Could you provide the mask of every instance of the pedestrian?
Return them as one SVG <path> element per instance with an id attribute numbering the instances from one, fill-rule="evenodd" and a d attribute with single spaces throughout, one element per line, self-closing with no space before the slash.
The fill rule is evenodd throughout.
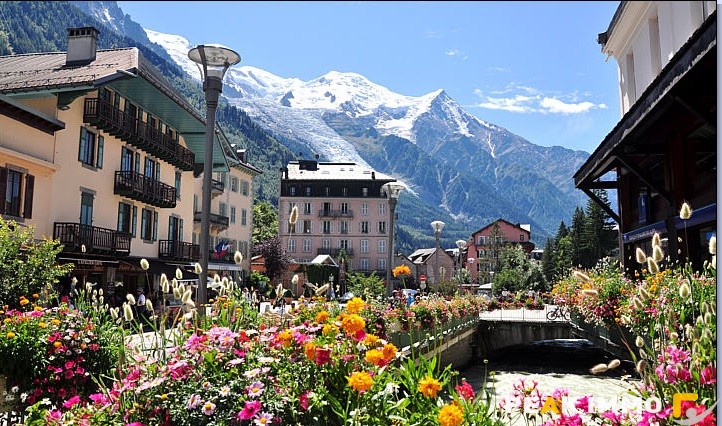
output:
<path id="1" fill-rule="evenodd" d="M 145 320 L 147 315 L 146 303 L 146 299 L 143 288 L 139 286 L 136 291 L 137 295 L 136 296 L 136 313 L 138 320 Z"/>

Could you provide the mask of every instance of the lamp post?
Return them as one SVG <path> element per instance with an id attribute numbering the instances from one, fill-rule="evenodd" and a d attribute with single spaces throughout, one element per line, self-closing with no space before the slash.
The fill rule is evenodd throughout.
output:
<path id="1" fill-rule="evenodd" d="M 465 247 L 466 245 L 466 241 L 464 240 L 458 240 L 454 243 L 456 244 L 458 249 L 457 258 L 457 271 L 462 269 L 463 264 L 462 259 L 462 251 Z"/>
<path id="2" fill-rule="evenodd" d="M 392 259 L 394 238 L 395 216 L 395 210 L 400 193 L 404 186 L 395 182 L 391 182 L 384 184 L 381 188 L 388 198 L 390 214 L 389 241 L 389 246 L 387 249 L 387 259 L 386 276 L 387 295 L 391 296 L 393 291 L 392 278 Z"/>
<path id="3" fill-rule="evenodd" d="M 435 235 L 436 244 L 435 261 L 434 280 L 434 284 L 438 284 L 438 277 L 439 271 L 438 262 L 440 243 L 439 238 L 440 240 L 440 235 L 445 225 L 445 223 L 439 220 L 431 222 L 431 226 L 434 231 Z"/>
<path id="4" fill-rule="evenodd" d="M 197 302 L 200 306 L 207 302 L 207 285 L 209 254 L 210 213 L 211 205 L 211 177 L 213 165 L 213 142 L 215 131 L 215 118 L 218 101 L 222 88 L 224 76 L 229 67 L 240 62 L 241 58 L 238 53 L 228 48 L 217 45 L 199 45 L 188 52 L 188 57 L 198 65 L 203 83 L 206 105 L 206 117 L 205 150 L 204 155 L 201 218 L 200 243 L 201 253 L 201 266 L 202 270 L 199 279 Z"/>

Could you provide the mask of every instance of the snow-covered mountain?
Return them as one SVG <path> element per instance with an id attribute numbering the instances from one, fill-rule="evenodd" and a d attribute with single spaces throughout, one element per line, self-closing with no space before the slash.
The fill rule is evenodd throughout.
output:
<path id="1" fill-rule="evenodd" d="M 442 89 L 418 97 L 406 96 L 374 83 L 357 73 L 332 71 L 309 81 L 281 77 L 253 66 L 237 66 L 227 72 L 223 94 L 230 103 L 239 107 L 281 141 L 294 141 L 329 161 L 352 161 L 368 166 L 404 181 L 421 200 L 446 211 L 453 217 L 480 227 L 499 217 L 533 226 L 533 235 L 548 236 L 555 232 L 561 220 L 569 221 L 575 207 L 584 204 L 585 196 L 573 186 L 572 176 L 589 154 L 557 147 L 541 147 L 468 113 Z M 173 60 L 195 80 L 201 78 L 197 66 L 186 56 L 192 44 L 182 36 L 164 34 L 146 29 L 148 39 L 164 48 Z"/>

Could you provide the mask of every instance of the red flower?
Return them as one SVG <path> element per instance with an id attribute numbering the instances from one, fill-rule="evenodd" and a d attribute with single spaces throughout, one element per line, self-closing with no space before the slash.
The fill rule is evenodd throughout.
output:
<path id="1" fill-rule="evenodd" d="M 454 387 L 456 391 L 463 399 L 468 400 L 473 400 L 475 396 L 475 392 L 473 388 L 466 380 L 462 380 L 462 384 Z"/>
<path id="2" fill-rule="evenodd" d="M 327 348 L 325 348 L 317 347 L 315 353 L 315 361 L 318 366 L 321 366 L 329 362 L 331 350 Z"/>

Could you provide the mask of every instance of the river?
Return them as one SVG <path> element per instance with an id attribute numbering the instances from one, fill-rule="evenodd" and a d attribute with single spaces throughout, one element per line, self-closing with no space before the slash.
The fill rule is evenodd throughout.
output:
<path id="1" fill-rule="evenodd" d="M 622 361 L 620 367 L 598 375 L 590 375 L 589 368 L 601 363 L 608 364 L 614 357 L 585 340 L 575 339 L 564 339 L 535 342 L 531 344 L 512 347 L 495 354 L 488 360 L 488 364 L 472 365 L 461 371 L 459 376 L 464 378 L 478 391 L 485 386 L 494 394 L 498 403 L 499 399 L 510 394 L 514 384 L 521 378 L 537 381 L 541 392 L 552 393 L 555 388 L 567 388 L 571 399 L 587 395 L 606 401 L 625 395 L 633 386 L 629 382 L 636 382 L 631 361 Z"/>

